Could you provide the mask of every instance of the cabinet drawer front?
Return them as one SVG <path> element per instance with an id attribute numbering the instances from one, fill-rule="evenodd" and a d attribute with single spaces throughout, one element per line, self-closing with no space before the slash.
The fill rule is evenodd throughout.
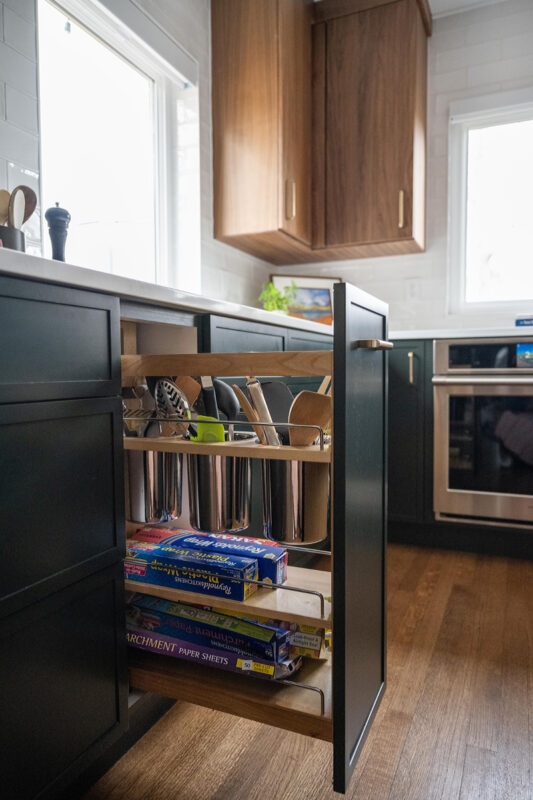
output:
<path id="1" fill-rule="evenodd" d="M 333 350 L 333 336 L 301 332 L 288 329 L 288 342 L 287 349 L 296 351 L 313 350 Z"/>
<path id="2" fill-rule="evenodd" d="M 30 404 L 0 406 L 0 597 L 24 593 L 26 602 L 82 577 L 87 573 L 118 559 L 122 555 L 124 531 L 123 516 L 123 467 L 121 453 L 121 411 L 119 399 L 95 399 L 91 400 Z M 4 600 L 0 600 L 0 613 L 5 613 Z"/>
<path id="3" fill-rule="evenodd" d="M 119 299 L 94 293 L 10 278 L 0 278 L 0 351 L 2 355 L 2 371 L 0 375 L 0 403 L 113 395 L 120 391 Z"/>
<path id="4" fill-rule="evenodd" d="M 117 736 L 125 726 L 127 711 L 127 695 L 125 667 L 125 643 L 121 568 L 120 564 L 0 622 L 0 680 L 4 688 L 0 698 L 2 770 L 2 797 L 20 800 L 50 795 L 47 790 L 55 789 L 85 766 L 92 749 Z"/>
<path id="5" fill-rule="evenodd" d="M 287 332 L 285 328 L 277 326 L 219 317 L 209 315 L 203 320 L 202 347 L 203 352 L 264 352 L 285 351 L 286 347 Z"/>

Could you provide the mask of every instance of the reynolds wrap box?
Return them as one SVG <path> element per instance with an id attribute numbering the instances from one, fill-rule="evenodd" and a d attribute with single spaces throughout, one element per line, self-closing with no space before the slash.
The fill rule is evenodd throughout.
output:
<path id="1" fill-rule="evenodd" d="M 245 600 L 257 590 L 257 585 L 244 582 L 246 579 L 257 580 L 257 560 L 229 555 L 223 553 L 199 551 L 181 546 L 178 540 L 175 546 L 166 545 L 160 546 L 133 540 L 128 540 L 124 568 L 126 578 L 145 583 L 153 583 L 203 594 L 240 600 Z"/>
<path id="2" fill-rule="evenodd" d="M 137 593 L 132 593 L 127 600 L 127 622 L 137 628 L 141 628 L 208 647 L 218 648 L 239 654 L 245 658 L 256 657 L 278 662 L 289 658 L 289 632 L 283 630 L 238 619 L 222 613 L 207 611 L 201 608 Z"/>
<path id="3" fill-rule="evenodd" d="M 235 672 L 270 679 L 285 679 L 295 672 L 301 665 L 301 659 L 289 660 L 277 663 L 254 657 L 246 657 L 217 648 L 211 648 L 133 626 L 128 626 L 126 633 L 128 644 L 137 648 Z"/>
<path id="4" fill-rule="evenodd" d="M 277 543 L 260 539 L 230 534 L 211 534 L 165 529 L 147 526 L 133 534 L 132 538 L 139 541 L 145 541 L 157 544 L 174 544 L 179 541 L 180 546 L 186 546 L 193 549 L 229 553 L 235 555 L 257 559 L 259 580 L 280 584 L 284 583 L 287 578 L 287 552 L 283 546 Z"/>

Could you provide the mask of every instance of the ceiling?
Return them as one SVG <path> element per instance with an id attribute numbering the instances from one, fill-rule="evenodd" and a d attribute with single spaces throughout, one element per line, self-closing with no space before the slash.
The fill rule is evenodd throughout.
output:
<path id="1" fill-rule="evenodd" d="M 502 0 L 429 0 L 429 4 L 434 17 L 444 16 L 450 14 L 456 13 L 460 11 L 467 10 L 487 5 L 491 5 Z"/>

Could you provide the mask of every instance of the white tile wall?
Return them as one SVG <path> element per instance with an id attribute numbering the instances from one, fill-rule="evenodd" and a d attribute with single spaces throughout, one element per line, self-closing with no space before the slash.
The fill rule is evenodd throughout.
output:
<path id="1" fill-rule="evenodd" d="M 508 314 L 489 314 L 452 315 L 447 313 L 447 132 L 449 105 L 451 101 L 524 86 L 533 86 L 533 0 L 506 0 L 496 4 L 440 18 L 434 21 L 434 33 L 429 43 L 428 152 L 428 243 L 426 252 L 418 255 L 367 259 L 283 268 L 286 273 L 338 275 L 389 302 L 391 314 L 391 326 L 394 330 L 501 326 L 515 323 Z M 524 313 L 533 313 L 533 308 L 524 308 Z"/>
<path id="2" fill-rule="evenodd" d="M 0 188 L 12 189 L 21 184 L 29 185 L 39 194 L 39 154 L 37 109 L 37 87 L 35 9 L 35 0 L 0 0 Z M 33 221 L 25 227 L 27 250 L 32 250 L 37 246 L 40 235 L 40 224 L 35 214 Z"/>

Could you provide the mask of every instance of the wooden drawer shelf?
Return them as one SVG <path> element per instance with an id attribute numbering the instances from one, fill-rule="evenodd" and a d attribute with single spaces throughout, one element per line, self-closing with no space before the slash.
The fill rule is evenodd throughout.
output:
<path id="1" fill-rule="evenodd" d="M 227 442 L 210 443 L 189 441 L 175 437 L 144 438 L 124 437 L 124 449 L 138 451 L 150 451 L 184 453 L 203 455 L 212 455 L 233 456 L 247 458 L 322 463 L 331 463 L 331 446 L 326 446 L 321 450 L 318 444 L 304 447 L 276 446 L 257 444 L 247 444 Z"/>
<path id="2" fill-rule="evenodd" d="M 217 608 L 243 612 L 295 623 L 325 628 L 331 626 L 331 573 L 326 571 L 289 566 L 287 585 L 320 593 L 325 597 L 325 612 L 323 618 L 320 613 L 320 596 L 280 589 L 259 588 L 256 593 L 244 601 L 240 601 L 189 591 L 130 580 L 125 581 L 125 589 L 173 601 L 213 606 Z"/>
<path id="3" fill-rule="evenodd" d="M 329 660 L 317 661 L 306 659 L 303 667 L 295 676 L 295 687 L 234 673 L 169 657 L 129 648 L 129 666 L 130 684 L 133 688 L 158 694 L 260 722 L 323 740 L 332 741 L 332 699 L 331 664 Z M 324 691 L 325 712 L 322 716 L 319 693 L 304 688 L 298 688 L 297 683 L 309 684 Z"/>

